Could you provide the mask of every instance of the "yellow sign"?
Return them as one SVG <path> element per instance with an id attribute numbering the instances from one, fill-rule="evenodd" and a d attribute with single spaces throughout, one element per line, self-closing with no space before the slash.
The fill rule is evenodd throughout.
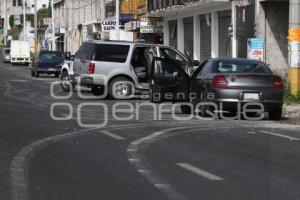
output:
<path id="1" fill-rule="evenodd" d="M 300 28 L 293 28 L 289 30 L 289 38 L 288 36 L 289 41 L 295 41 L 300 42 Z"/>

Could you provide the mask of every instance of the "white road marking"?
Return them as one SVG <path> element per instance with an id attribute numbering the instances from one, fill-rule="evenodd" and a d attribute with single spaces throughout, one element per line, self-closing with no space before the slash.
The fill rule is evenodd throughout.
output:
<path id="1" fill-rule="evenodd" d="M 291 140 L 292 141 L 299 141 L 300 139 L 298 138 L 297 138 L 290 136 L 280 134 L 267 131 L 259 131 L 262 133 L 274 136 L 280 137 Z"/>
<path id="2" fill-rule="evenodd" d="M 209 180 L 214 181 L 220 181 L 224 180 L 223 178 L 213 174 L 201 169 L 186 163 L 177 163 L 176 165 L 193 173 L 203 177 Z"/>
<path id="3" fill-rule="evenodd" d="M 125 140 L 125 138 L 121 136 L 115 134 L 109 131 L 107 131 L 103 130 L 105 131 L 101 131 L 99 132 L 114 139 L 119 140 Z"/>
<path id="4" fill-rule="evenodd" d="M 28 80 L 10 80 L 10 82 L 28 82 Z"/>

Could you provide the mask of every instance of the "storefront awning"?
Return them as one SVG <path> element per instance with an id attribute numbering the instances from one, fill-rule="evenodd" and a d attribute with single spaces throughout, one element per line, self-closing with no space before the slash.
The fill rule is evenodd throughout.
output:
<path id="1" fill-rule="evenodd" d="M 198 9 L 205 10 L 210 10 L 217 7 L 222 7 L 225 9 L 230 9 L 232 4 L 232 1 L 230 0 L 198 0 L 200 1 L 195 1 L 186 3 L 181 5 L 176 5 L 160 9 L 153 11 L 148 14 L 150 16 L 160 16 L 162 17 L 175 16 L 182 13 L 190 14 L 194 11 L 196 12 L 200 10 Z"/>

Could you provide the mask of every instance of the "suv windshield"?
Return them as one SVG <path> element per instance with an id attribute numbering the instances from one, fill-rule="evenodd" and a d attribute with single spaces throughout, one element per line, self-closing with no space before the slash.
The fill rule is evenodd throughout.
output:
<path id="1" fill-rule="evenodd" d="M 41 52 L 39 58 L 40 60 L 45 61 L 63 61 L 64 57 L 63 59 L 63 56 L 61 52 Z"/>
<path id="2" fill-rule="evenodd" d="M 264 73 L 268 74 L 272 73 L 266 65 L 260 62 L 252 61 L 245 61 L 227 60 L 223 60 L 221 61 L 216 61 L 214 65 L 214 72 L 217 73 Z"/>
<path id="3" fill-rule="evenodd" d="M 4 53 L 6 54 L 10 54 L 10 49 L 5 49 Z"/>

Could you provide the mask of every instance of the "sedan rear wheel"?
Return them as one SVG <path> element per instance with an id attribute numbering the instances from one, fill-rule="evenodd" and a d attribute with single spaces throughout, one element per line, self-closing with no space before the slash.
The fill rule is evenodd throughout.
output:
<path id="1" fill-rule="evenodd" d="M 273 110 L 269 112 L 269 119 L 272 120 L 277 121 L 281 120 L 282 116 L 282 109 L 275 109 L 277 110 Z"/>

